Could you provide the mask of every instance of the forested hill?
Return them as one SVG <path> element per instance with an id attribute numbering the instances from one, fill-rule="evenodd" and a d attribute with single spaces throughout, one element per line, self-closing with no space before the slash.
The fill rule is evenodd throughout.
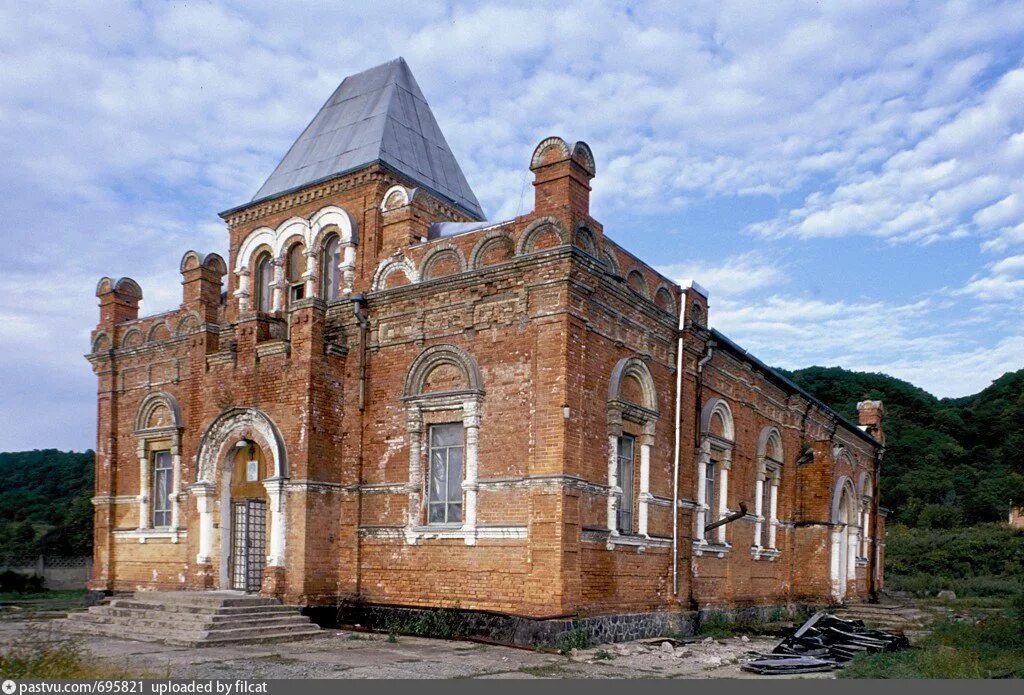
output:
<path id="1" fill-rule="evenodd" d="M 1006 373 L 977 395 L 954 399 L 939 399 L 909 383 L 883 374 L 855 372 L 839 368 L 812 367 L 791 372 L 779 370 L 853 422 L 857 421 L 856 402 L 867 399 L 882 399 L 886 410 L 884 425 L 887 439 L 882 478 L 882 503 L 893 511 L 893 520 L 913 526 L 944 527 L 1005 519 L 1010 502 L 1024 503 L 1024 370 Z"/>
<path id="2" fill-rule="evenodd" d="M 0 453 L 0 555 L 29 555 L 38 554 L 69 555 L 90 554 L 92 507 L 90 500 L 93 492 L 94 452 L 63 452 L 51 449 L 9 453 Z"/>

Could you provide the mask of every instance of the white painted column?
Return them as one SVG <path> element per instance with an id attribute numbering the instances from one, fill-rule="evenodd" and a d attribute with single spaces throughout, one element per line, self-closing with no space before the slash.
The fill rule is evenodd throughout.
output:
<path id="1" fill-rule="evenodd" d="M 841 526 L 837 526 L 832 529 L 831 534 L 830 573 L 833 597 L 837 599 L 842 599 L 842 593 L 841 588 L 842 582 L 840 560 L 841 562 L 841 534 L 845 532 L 845 528 Z"/>
<path id="2" fill-rule="evenodd" d="M 478 481 L 478 441 L 480 424 L 479 405 L 476 400 L 466 400 L 463 405 L 463 422 L 465 430 L 466 443 L 465 454 L 465 473 L 462 488 L 465 494 L 463 527 L 463 531 L 467 532 L 465 539 L 466 545 L 474 545 L 476 541 L 477 499 Z"/>
<path id="3" fill-rule="evenodd" d="M 777 549 L 778 507 L 778 490 L 779 488 L 778 473 L 776 473 L 776 477 L 772 478 L 770 490 L 770 505 L 768 521 L 769 525 L 769 548 L 773 549 Z"/>
<path id="4" fill-rule="evenodd" d="M 846 565 L 847 573 L 847 578 L 851 580 L 856 578 L 856 558 L 859 540 L 858 535 L 858 530 L 855 526 L 847 529 L 848 538 L 847 541 L 847 561 Z"/>
<path id="5" fill-rule="evenodd" d="M 267 566 L 283 567 L 285 563 L 285 552 L 287 525 L 286 504 L 285 478 L 274 477 L 264 480 L 263 484 L 268 496 L 270 511 L 270 533 Z"/>
<path id="6" fill-rule="evenodd" d="M 698 469 L 698 477 L 697 499 L 698 507 L 696 517 L 697 522 L 696 539 L 701 542 L 705 542 L 705 529 L 707 522 L 707 511 L 710 506 L 709 502 L 706 498 L 706 471 L 710 453 L 706 440 L 701 446 L 700 452 L 697 463 Z"/>
<path id="7" fill-rule="evenodd" d="M 863 516 L 862 529 L 862 537 L 863 543 L 861 553 L 861 557 L 866 558 L 870 558 L 870 547 L 871 543 L 870 532 L 870 527 L 871 501 L 870 499 L 865 502 L 865 508 Z"/>
<path id="8" fill-rule="evenodd" d="M 410 531 L 421 524 L 421 517 L 420 498 L 422 489 L 423 479 L 421 448 L 422 420 L 419 408 L 415 406 L 410 406 L 407 412 L 407 426 L 409 450 L 409 481 L 407 485 L 408 498 L 407 519 L 407 527 Z"/>
<path id="9" fill-rule="evenodd" d="M 638 533 L 642 536 L 648 536 L 649 501 L 653 498 L 650 492 L 650 464 L 651 442 L 645 435 L 640 447 L 640 488 L 638 498 Z"/>
<path id="10" fill-rule="evenodd" d="M 317 295 L 317 280 L 318 270 L 316 261 L 317 255 L 314 249 L 308 248 L 305 252 L 306 262 L 306 270 L 303 276 L 305 283 L 305 298 L 311 298 Z M 321 299 L 326 299 L 326 297 L 321 297 Z"/>
<path id="11" fill-rule="evenodd" d="M 171 448 L 172 466 L 171 514 L 171 529 L 177 531 L 180 527 L 180 502 L 179 498 L 181 479 L 181 465 L 180 442 L 176 436 Z"/>
<path id="12" fill-rule="evenodd" d="M 341 293 L 346 295 L 351 294 L 353 286 L 355 271 L 355 246 L 352 242 L 348 242 L 342 245 L 342 258 L 338 268 L 341 272 L 342 286 Z"/>
<path id="13" fill-rule="evenodd" d="M 238 309 L 239 313 L 244 313 L 250 311 L 252 307 L 251 301 L 250 284 L 250 273 L 248 268 L 242 268 L 235 272 L 238 279 L 238 288 L 235 290 L 234 295 L 238 302 Z"/>
<path id="14" fill-rule="evenodd" d="M 145 443 L 143 442 L 139 444 L 137 451 L 139 463 L 139 479 L 140 483 L 139 498 L 139 529 L 147 529 L 151 527 L 150 503 L 150 466 Z"/>
<path id="15" fill-rule="evenodd" d="M 285 291 L 284 262 L 280 259 L 274 259 L 272 262 L 274 273 L 274 279 L 272 299 L 272 307 L 274 312 L 280 312 L 284 310 L 285 304 Z"/>
<path id="16" fill-rule="evenodd" d="M 727 454 L 722 461 L 720 473 L 720 484 L 718 492 L 718 519 L 724 518 L 728 513 L 728 476 L 731 465 L 731 454 Z M 726 544 L 726 526 L 718 526 L 716 530 L 717 541 L 721 544 Z"/>
<path id="17" fill-rule="evenodd" d="M 212 556 L 214 529 L 213 513 L 214 507 L 214 487 L 212 483 L 203 482 L 193 485 L 191 489 L 196 498 L 199 515 L 199 547 L 196 562 L 200 564 L 208 564 L 212 562 Z M 227 520 L 222 520 L 222 523 L 227 523 Z"/>
<path id="18" fill-rule="evenodd" d="M 757 517 L 754 528 L 754 541 L 753 545 L 757 547 L 762 547 L 761 543 L 763 524 L 768 522 L 765 514 L 766 510 L 763 509 L 763 500 L 764 480 L 763 475 L 759 475 L 755 485 L 755 516 Z"/>
<path id="19" fill-rule="evenodd" d="M 617 508 L 617 498 L 621 494 L 621 490 L 618 485 L 617 474 L 617 436 L 610 435 L 608 441 L 608 481 L 607 526 L 612 535 L 618 535 L 616 514 Z"/>

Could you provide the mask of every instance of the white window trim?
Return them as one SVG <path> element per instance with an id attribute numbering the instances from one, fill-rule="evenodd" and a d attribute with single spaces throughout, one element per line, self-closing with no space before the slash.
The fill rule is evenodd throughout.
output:
<path id="1" fill-rule="evenodd" d="M 408 516 L 405 531 L 406 541 L 413 546 L 421 540 L 432 538 L 447 538 L 462 539 L 466 545 L 475 545 L 478 538 L 483 537 L 477 526 L 478 458 L 478 447 L 482 394 L 476 391 L 439 394 L 427 394 L 407 399 L 407 427 L 409 450 Z M 426 491 L 424 487 L 424 472 L 429 470 L 429 441 L 425 447 L 422 439 L 424 431 L 423 412 L 429 412 L 462 410 L 462 422 L 465 432 L 464 467 L 462 488 L 464 493 L 463 508 L 463 521 L 461 525 L 431 525 L 425 523 Z"/>
<path id="2" fill-rule="evenodd" d="M 694 542 L 695 548 L 707 546 L 709 551 L 723 556 L 732 546 L 727 539 L 725 525 L 717 527 L 713 541 L 706 540 L 705 526 L 711 522 L 728 516 L 731 512 L 727 505 L 728 495 L 728 479 L 733 457 L 733 443 L 713 435 L 707 434 L 703 437 L 698 457 L 698 478 L 696 522 L 697 526 Z M 715 490 L 717 500 L 706 500 L 706 476 L 707 464 L 712 460 L 712 451 L 718 454 L 717 484 Z M 716 514 L 710 514 L 714 508 Z"/>

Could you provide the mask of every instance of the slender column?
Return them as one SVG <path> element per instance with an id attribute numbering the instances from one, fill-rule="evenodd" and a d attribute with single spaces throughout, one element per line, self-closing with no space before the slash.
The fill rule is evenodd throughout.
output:
<path id="1" fill-rule="evenodd" d="M 855 579 L 856 575 L 856 557 L 858 542 L 858 530 L 855 526 L 847 529 L 848 538 L 847 543 L 847 579 Z"/>
<path id="2" fill-rule="evenodd" d="M 181 472 L 180 435 L 176 435 L 171 447 L 172 467 L 171 515 L 171 529 L 177 531 L 180 527 L 180 503 L 179 496 L 180 492 Z"/>
<path id="3" fill-rule="evenodd" d="M 138 450 L 140 491 L 139 489 L 139 529 L 147 529 L 151 527 L 150 505 L 150 468 L 145 441 L 139 443 Z"/>
<path id="4" fill-rule="evenodd" d="M 652 437 L 645 435 L 641 441 L 640 450 L 640 489 L 638 497 L 639 502 L 638 517 L 638 533 L 642 536 L 647 536 L 649 532 L 649 502 L 652 497 L 650 490 L 650 458 Z"/>
<path id="5" fill-rule="evenodd" d="M 407 428 L 409 439 L 409 481 L 407 486 L 408 496 L 407 525 L 409 529 L 420 525 L 420 499 L 423 478 L 421 448 L 422 420 L 419 408 L 415 406 L 410 406 L 407 415 Z"/>
<path id="6" fill-rule="evenodd" d="M 841 525 L 837 525 L 832 529 L 831 536 L 830 573 L 832 583 L 833 597 L 840 598 L 842 579 L 840 570 L 841 552 L 841 534 L 845 532 L 845 528 Z"/>
<path id="7" fill-rule="evenodd" d="M 862 535 L 863 543 L 861 555 L 864 558 L 868 558 L 870 551 L 871 541 L 869 529 L 870 529 L 871 502 L 869 498 L 865 504 L 865 508 L 863 516 Z"/>
<path id="8" fill-rule="evenodd" d="M 762 547 L 762 533 L 763 525 L 766 521 L 765 512 L 763 508 L 763 494 L 765 481 L 763 475 L 759 475 L 755 487 L 755 516 L 757 517 L 754 528 L 754 546 Z"/>
<path id="9" fill-rule="evenodd" d="M 467 545 L 475 544 L 475 536 L 477 515 L 478 463 L 478 439 L 480 424 L 479 405 L 476 400 L 466 400 L 463 406 L 463 421 L 466 439 L 465 460 L 465 473 L 462 488 L 465 494 L 465 500 L 463 530 L 471 534 L 466 536 L 465 541 Z"/>
<path id="10" fill-rule="evenodd" d="M 317 266 L 316 261 L 317 255 L 314 249 L 308 248 L 305 252 L 306 260 L 306 271 L 303 276 L 305 283 L 305 298 L 311 298 L 316 296 L 317 272 Z M 326 297 L 320 298 L 326 300 Z"/>
<path id="11" fill-rule="evenodd" d="M 342 293 L 346 295 L 351 294 L 353 286 L 355 271 L 355 245 L 351 242 L 346 242 L 342 248 L 342 258 L 339 267 L 342 279 Z"/>
<path id="12" fill-rule="evenodd" d="M 284 487 L 287 479 L 278 477 L 265 479 L 263 483 L 267 493 L 271 515 L 269 547 L 267 559 L 267 566 L 283 567 L 285 563 L 285 552 L 287 525 L 286 506 L 286 493 Z"/>
<path id="13" fill-rule="evenodd" d="M 194 484 L 191 489 L 196 498 L 197 508 L 199 515 L 199 547 L 196 562 L 200 564 L 211 564 L 212 556 L 214 529 L 213 515 L 214 503 L 214 487 L 212 483 L 205 482 Z M 228 520 L 222 520 L 222 523 L 228 523 Z"/>
<path id="14" fill-rule="evenodd" d="M 239 313 L 244 313 L 250 311 L 252 307 L 250 299 L 251 298 L 250 289 L 250 273 L 248 269 L 244 267 L 235 272 L 238 278 L 238 288 L 235 290 L 234 295 L 238 301 L 238 309 Z"/>
<path id="15" fill-rule="evenodd" d="M 607 507 L 607 526 L 612 535 L 618 535 L 616 515 L 617 509 L 617 498 L 621 493 L 621 489 L 618 485 L 617 474 L 617 437 L 611 434 L 608 439 L 608 485 L 609 489 Z"/>
<path id="16" fill-rule="evenodd" d="M 696 539 L 701 542 L 705 542 L 705 529 L 707 522 L 707 512 L 710 507 L 710 502 L 706 498 L 706 470 L 710 455 L 709 443 L 705 440 L 701 446 L 700 453 L 697 464 L 698 468 L 698 480 L 697 499 L 698 507 L 696 516 L 697 522 Z"/>
<path id="17" fill-rule="evenodd" d="M 728 477 L 731 466 L 731 452 L 728 451 L 722 462 L 720 474 L 720 486 L 718 492 L 718 518 L 721 519 L 727 516 L 729 510 L 727 505 L 728 499 Z M 718 542 L 722 544 L 726 544 L 726 526 L 722 525 L 716 529 Z"/>
<path id="18" fill-rule="evenodd" d="M 272 263 L 274 271 L 274 282 L 272 298 L 272 307 L 275 312 L 280 312 L 284 310 L 285 302 L 285 289 L 284 262 L 280 259 L 274 259 Z"/>
<path id="19" fill-rule="evenodd" d="M 777 510 L 779 482 L 777 472 L 771 481 L 770 496 L 769 525 L 768 529 L 769 535 L 769 546 L 772 550 L 777 548 L 777 538 L 778 516 Z"/>

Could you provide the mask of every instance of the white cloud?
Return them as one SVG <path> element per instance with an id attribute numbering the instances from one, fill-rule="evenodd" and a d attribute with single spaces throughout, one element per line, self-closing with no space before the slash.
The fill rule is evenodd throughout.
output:
<path id="1" fill-rule="evenodd" d="M 695 281 L 710 292 L 712 298 L 742 295 L 757 290 L 771 289 L 786 282 L 786 276 L 778 261 L 767 260 L 752 251 L 736 256 L 730 257 L 719 263 L 703 261 L 658 267 L 658 271 L 684 287 Z"/>

